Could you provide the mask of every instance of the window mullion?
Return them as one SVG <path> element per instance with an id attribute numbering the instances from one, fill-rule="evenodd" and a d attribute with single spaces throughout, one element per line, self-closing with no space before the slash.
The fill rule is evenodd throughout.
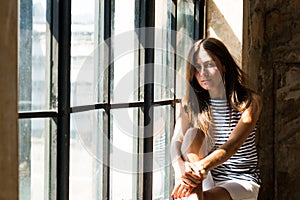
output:
<path id="1" fill-rule="evenodd" d="M 206 11 L 206 0 L 201 0 L 199 4 L 199 34 L 201 38 L 204 38 L 205 36 L 205 30 L 206 28 L 205 26 L 206 22 L 205 24 L 206 19 L 205 21 Z"/>
<path id="2" fill-rule="evenodd" d="M 71 0 L 60 0 L 58 4 L 59 13 L 58 14 L 59 23 L 58 28 L 58 34 L 57 38 L 58 44 L 58 111 L 57 134 L 57 200 L 69 200 L 69 173 L 70 165 L 69 167 L 70 155 L 70 67 L 71 27 Z"/>
<path id="3" fill-rule="evenodd" d="M 104 76 L 108 79 L 104 79 L 104 89 L 105 87 L 104 96 L 104 101 L 106 101 L 109 106 L 105 109 L 105 113 L 103 116 L 103 133 L 104 133 L 103 137 L 107 137 L 107 140 L 104 140 L 103 147 L 103 163 L 106 163 L 106 165 L 103 165 L 103 175 L 102 182 L 103 180 L 102 187 L 103 185 L 102 192 L 102 199 L 110 199 L 110 182 L 111 184 L 110 177 L 110 151 L 111 127 L 112 127 L 111 122 L 111 112 L 110 108 L 111 100 L 111 90 L 113 87 L 111 82 L 112 78 L 113 70 L 113 61 L 112 63 L 113 55 L 113 46 L 111 37 L 112 35 L 113 20 L 112 18 L 114 6 L 114 0 L 104 0 L 104 42 L 107 47 L 108 51 L 103 53 L 105 59 L 107 59 L 107 63 L 108 70 L 104 69 Z M 106 67 L 106 65 L 103 66 Z"/>
<path id="4" fill-rule="evenodd" d="M 203 38 L 204 28 L 204 19 L 203 21 L 204 15 L 204 8 L 205 0 L 202 0 L 198 1 L 194 1 L 194 39 L 195 41 L 200 39 Z"/>
<path id="5" fill-rule="evenodd" d="M 174 93 L 173 98 L 174 102 L 176 102 L 177 94 L 176 96 L 177 90 L 176 92 L 177 84 L 176 78 L 177 74 L 177 61 L 176 63 L 177 57 L 177 53 L 176 55 L 177 47 L 177 0 L 172 0 L 171 7 L 172 16 L 174 16 L 171 20 L 171 51 L 169 52 L 175 52 L 171 56 L 171 66 L 173 66 L 173 70 L 174 74 L 173 73 L 174 79 L 173 78 Z M 176 121 L 176 103 L 175 103 L 171 105 L 170 110 L 170 124 L 169 130 L 170 128 L 170 134 L 168 138 L 166 138 L 166 142 L 171 142 L 171 140 L 173 136 L 174 125 Z M 172 187 L 175 182 L 174 175 L 173 177 L 174 172 L 172 167 L 171 166 L 169 171 L 170 175 L 170 178 L 168 182 L 169 186 L 168 195 L 170 195 L 172 190 Z M 167 154 L 166 157 L 167 159 Z"/>
<path id="6" fill-rule="evenodd" d="M 45 137 L 45 182 L 45 190 L 44 199 L 51 200 L 57 199 L 57 181 L 56 177 L 57 173 L 57 139 L 57 119 L 58 115 L 57 110 L 57 97 L 58 79 L 57 75 L 58 65 L 58 58 L 53 56 L 58 52 L 57 46 L 58 42 L 55 38 L 55 29 L 57 32 L 58 28 L 54 26 L 58 24 L 58 14 L 56 15 L 54 14 L 58 12 L 55 5 L 58 4 L 52 0 L 46 0 L 46 50 L 46 64 L 47 62 L 46 71 L 47 76 L 48 80 L 47 83 L 47 87 L 49 98 L 47 103 L 49 106 L 49 111 L 45 112 L 44 111 L 44 115 L 53 118 L 48 123 L 49 128 L 48 133 Z M 56 21 L 53 20 L 56 19 Z"/>
<path id="7" fill-rule="evenodd" d="M 145 69 L 144 78 L 145 82 L 144 89 L 145 95 L 144 99 L 145 103 L 144 108 L 144 139 L 143 172 L 143 199 L 148 200 L 152 199 L 153 173 L 153 122 L 154 122 L 153 118 L 154 86 L 154 59 L 155 33 L 154 29 L 155 25 L 155 0 L 145 0 L 144 4 L 146 8 L 145 13 L 145 37 L 146 41 L 145 42 L 146 46 L 145 51 Z"/>

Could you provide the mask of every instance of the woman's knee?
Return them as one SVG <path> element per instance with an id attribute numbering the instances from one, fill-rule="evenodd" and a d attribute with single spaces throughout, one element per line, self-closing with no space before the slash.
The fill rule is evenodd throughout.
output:
<path id="1" fill-rule="evenodd" d="M 191 128 L 187 130 L 184 136 L 184 137 L 181 149 L 182 154 L 184 159 L 188 161 L 196 161 L 202 159 L 205 155 L 204 156 L 201 152 L 201 147 L 205 138 L 205 135 L 200 129 L 196 128 Z"/>

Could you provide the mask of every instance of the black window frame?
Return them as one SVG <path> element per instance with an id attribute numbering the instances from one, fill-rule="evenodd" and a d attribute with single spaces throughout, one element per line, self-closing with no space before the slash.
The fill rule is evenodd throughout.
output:
<path id="1" fill-rule="evenodd" d="M 56 38 L 57 42 L 57 47 L 51 46 L 50 55 L 52 61 L 51 66 L 57 67 L 57 74 L 52 76 L 52 81 L 57 81 L 57 88 L 51 88 L 52 92 L 57 94 L 57 102 L 52 102 L 52 109 L 45 111 L 23 111 L 19 112 L 19 119 L 50 118 L 57 123 L 57 140 L 56 177 L 56 199 L 65 200 L 69 200 L 70 150 L 70 115 L 73 113 L 102 109 L 105 111 L 107 119 L 106 131 L 110 132 L 110 113 L 112 109 L 141 107 L 144 111 L 144 116 L 153 117 L 153 106 L 171 105 L 173 110 L 173 124 L 175 121 L 175 104 L 181 101 L 175 97 L 171 100 L 154 101 L 154 87 L 153 83 L 154 73 L 154 49 L 148 48 L 144 50 L 145 62 L 148 66 L 146 70 L 144 79 L 151 84 L 144 84 L 144 91 L 145 95 L 144 102 L 118 103 L 111 103 L 108 96 L 108 102 L 82 106 L 76 106 L 72 107 L 70 104 L 71 88 L 70 76 L 71 29 L 71 0 L 66 0 L 54 1 L 48 0 L 49 9 L 47 12 L 47 20 L 50 25 L 51 39 L 51 44 Z M 135 0 L 140 6 L 140 15 L 141 21 L 137 28 L 150 27 L 155 27 L 155 0 Z M 195 28 L 194 41 L 202 38 L 204 34 L 204 30 L 205 0 L 194 0 L 194 30 Z M 104 22 L 106 26 L 104 26 L 104 39 L 111 38 L 113 1 L 109 0 L 104 0 Z M 152 172 L 144 172 L 142 177 L 143 183 L 143 199 L 152 199 Z M 144 153 L 153 152 L 153 137 L 146 137 L 144 140 Z M 176 17 L 177 19 L 177 0 L 172 0 L 174 8 L 174 18 L 172 22 L 172 30 L 177 30 Z M 144 134 L 150 135 L 153 130 L 153 124 L 150 126 L 146 126 L 144 130 Z M 110 186 L 108 185 L 103 188 L 105 190 L 103 198 L 110 199 L 109 194 Z M 154 41 L 155 33 L 147 33 L 146 38 L 152 38 L 146 41 Z M 152 160 L 144 159 L 144 166 L 152 166 Z M 176 48 L 176 35 L 172 35 L 172 43 L 175 50 Z M 110 94 L 110 78 L 111 70 L 108 73 L 108 94 Z M 144 124 L 151 124 L 146 117 L 144 117 Z M 109 176 L 108 174 L 105 181 L 109 184 Z M 109 167 L 103 169 L 109 174 Z M 57 52 L 57 57 L 52 56 Z M 174 63 L 176 70 L 176 61 Z M 174 81 L 175 86 L 177 81 Z M 153 44 L 148 46 L 155 46 Z"/>

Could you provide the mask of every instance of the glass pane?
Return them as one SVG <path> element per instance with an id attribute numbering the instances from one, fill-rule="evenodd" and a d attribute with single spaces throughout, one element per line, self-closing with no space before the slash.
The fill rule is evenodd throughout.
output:
<path id="1" fill-rule="evenodd" d="M 155 87 L 154 94 L 154 99 L 157 100 L 173 99 L 174 91 L 174 74 L 175 76 L 174 67 L 174 61 L 172 60 L 173 56 L 171 50 L 172 48 L 171 43 L 172 39 L 171 37 L 175 35 L 171 33 L 172 13 L 172 1 L 168 0 L 169 1 L 164 1 L 156 0 L 155 11 L 155 25 L 156 29 L 155 34 L 155 69 L 154 74 L 155 72 L 154 81 L 155 81 L 154 86 Z"/>
<path id="2" fill-rule="evenodd" d="M 70 199 L 75 200 L 89 199 L 92 200 L 101 199 L 102 193 L 102 165 L 104 164 L 102 158 L 104 142 L 105 140 L 107 143 L 107 138 L 104 137 L 103 132 L 103 115 L 104 111 L 100 110 L 94 110 L 96 111 L 91 111 L 79 113 L 75 113 L 71 115 L 71 127 L 70 150 Z"/>
<path id="3" fill-rule="evenodd" d="M 47 37 L 47 26 L 48 22 L 46 20 L 46 0 L 34 0 L 30 1 L 24 0 L 19 0 L 19 47 L 18 58 L 19 62 L 18 66 L 19 72 L 19 111 L 42 110 L 49 109 L 49 67 L 47 67 L 47 56 L 46 58 L 47 51 L 46 47 L 48 42 Z"/>
<path id="4" fill-rule="evenodd" d="M 171 170 L 170 147 L 171 127 L 174 126 L 172 118 L 173 118 L 171 107 L 170 105 L 166 106 L 154 107 L 154 140 L 153 149 L 154 153 L 153 158 L 154 159 L 153 164 L 153 197 L 158 200 L 171 199 L 170 195 L 171 193 L 170 189 L 172 185 L 170 185 L 171 179 L 170 170 Z"/>
<path id="5" fill-rule="evenodd" d="M 55 130 L 55 125 L 52 120 L 46 119 L 20 119 L 19 122 L 19 193 L 20 199 L 25 200 L 41 200 L 50 193 L 51 189 L 49 183 L 50 179 L 53 175 L 49 174 L 50 170 L 50 160 L 52 159 L 50 150 L 53 143 L 52 137 L 50 131 L 50 127 Z"/>
<path id="6" fill-rule="evenodd" d="M 113 64 L 112 77 L 111 84 L 113 89 L 111 93 L 111 101 L 114 103 L 123 103 L 127 102 L 138 101 L 140 90 L 141 90 L 139 82 L 140 76 L 139 78 L 140 73 L 138 65 L 138 52 L 139 44 L 137 39 L 137 35 L 135 31 L 135 0 L 127 0 L 125 1 L 115 1 L 114 5 L 113 20 L 113 58 L 112 62 Z"/>
<path id="7" fill-rule="evenodd" d="M 176 98 L 181 98 L 184 96 L 185 90 L 185 69 L 186 61 L 188 53 L 194 42 L 193 38 L 194 34 L 194 4 L 192 0 L 179 0 L 177 6 L 177 23 L 176 56 Z"/>
<path id="8" fill-rule="evenodd" d="M 102 19 L 101 5 L 102 1 L 90 0 L 80 1 L 82 0 L 74 0 L 72 3 L 71 46 L 71 106 L 75 106 L 93 104 L 104 101 L 105 92 L 103 89 L 103 68 L 100 62 L 101 58 L 100 51 L 101 47 L 103 47 L 103 43 L 100 39 L 102 35 L 102 30 L 99 23 L 99 18 Z"/>
<path id="9" fill-rule="evenodd" d="M 137 184 L 138 156 L 137 152 L 138 152 L 137 146 L 138 140 L 138 108 L 133 108 L 131 109 L 122 109 L 112 110 L 112 117 L 113 121 L 111 133 L 110 153 L 110 191 L 111 199 L 137 199 Z"/>

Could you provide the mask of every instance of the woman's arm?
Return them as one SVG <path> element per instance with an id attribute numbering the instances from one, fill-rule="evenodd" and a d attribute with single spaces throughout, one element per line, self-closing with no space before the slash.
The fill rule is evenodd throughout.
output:
<path id="1" fill-rule="evenodd" d="M 185 190 L 186 188 L 186 184 L 183 180 L 183 176 L 188 172 L 186 171 L 191 171 L 191 169 L 183 159 L 181 149 L 182 144 L 184 136 L 186 132 L 190 126 L 188 115 L 185 111 L 186 110 L 182 107 L 182 103 L 181 102 L 179 109 L 180 110 L 179 115 L 176 120 L 176 122 L 174 132 L 171 143 L 171 153 L 172 165 L 174 169 L 175 175 L 175 184 L 172 193 L 172 198 L 180 198 L 190 193 L 190 191 L 189 190 Z"/>
<path id="2" fill-rule="evenodd" d="M 185 161 L 182 158 L 181 151 L 181 147 L 184 135 L 189 127 L 190 127 L 190 123 L 189 120 L 188 115 L 184 110 L 182 103 L 179 106 L 179 111 L 180 109 L 179 115 L 176 120 L 175 129 L 174 127 L 174 132 L 171 143 L 171 153 L 172 165 L 174 169 L 175 173 L 175 175 L 180 175 L 178 172 L 180 173 L 181 172 L 181 176 L 183 172 L 184 174 L 184 165 Z"/>
<path id="3" fill-rule="evenodd" d="M 238 151 L 238 150 L 246 140 L 251 132 L 255 127 L 257 121 L 260 115 L 262 108 L 262 101 L 260 97 L 256 94 L 252 94 L 252 101 L 250 106 L 242 113 L 241 118 L 238 122 L 236 126 L 230 135 L 228 141 L 221 146 L 206 157 L 200 161 L 195 163 L 198 169 L 208 171 L 216 167 L 221 164 L 227 160 Z"/>

